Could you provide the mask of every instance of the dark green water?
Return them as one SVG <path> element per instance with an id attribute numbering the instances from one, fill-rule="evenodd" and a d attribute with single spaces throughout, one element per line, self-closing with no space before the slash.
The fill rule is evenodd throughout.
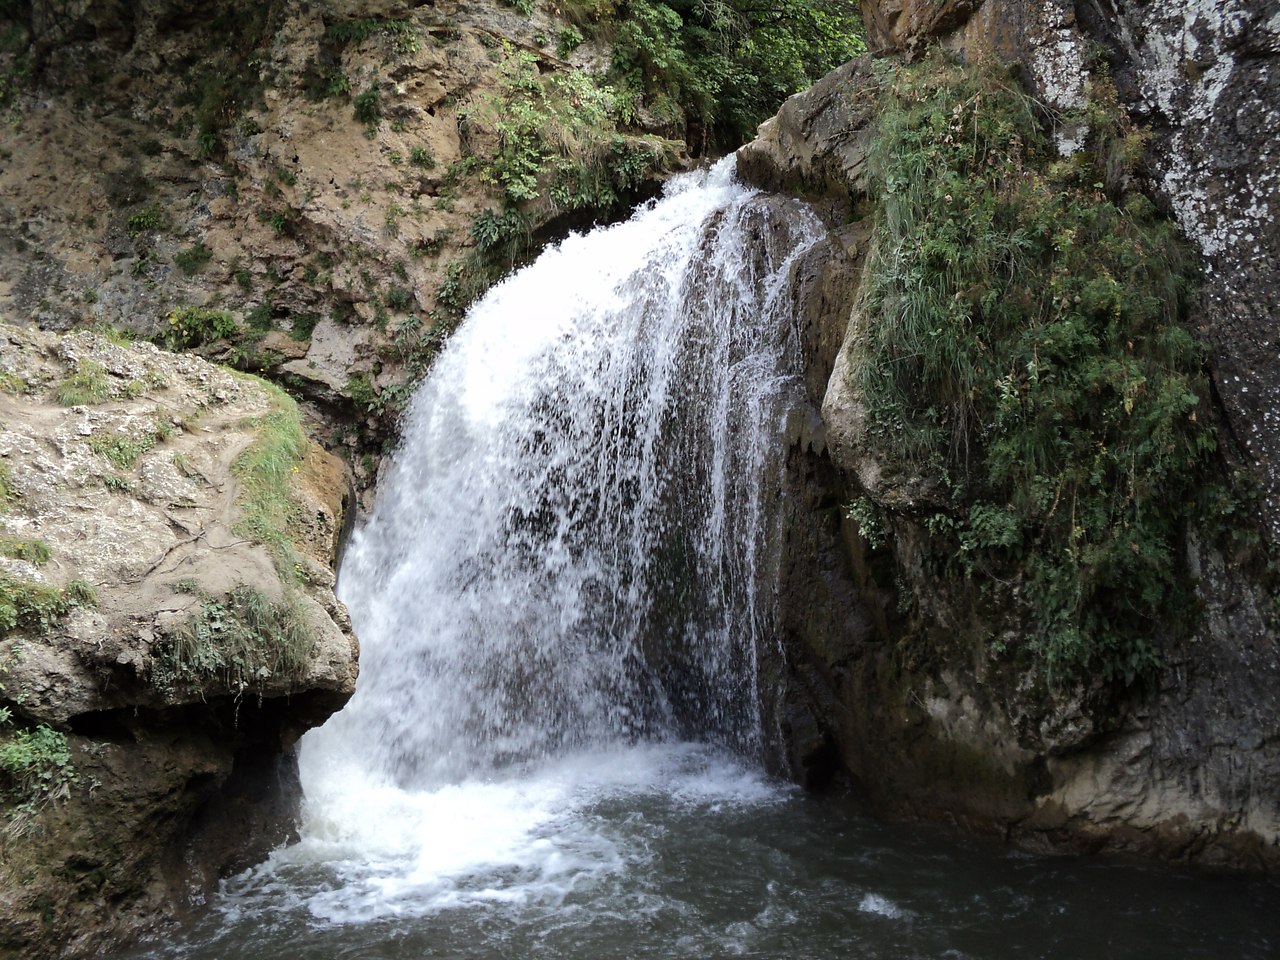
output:
<path id="1" fill-rule="evenodd" d="M 423 958 L 837 958 L 994 960 L 1126 958 L 1270 960 L 1280 956 L 1280 887 L 1275 882 L 1207 872 L 1027 855 L 988 841 L 963 841 L 934 826 L 882 824 L 857 813 L 848 800 L 814 800 L 701 748 L 666 745 L 592 754 L 505 781 L 466 784 L 394 799 L 400 815 L 385 823 L 388 799 L 367 796 L 350 811 L 366 810 L 365 822 L 335 832 L 334 825 L 313 824 L 303 842 L 229 883 L 194 929 L 139 956 L 196 960 L 419 960 Z"/>

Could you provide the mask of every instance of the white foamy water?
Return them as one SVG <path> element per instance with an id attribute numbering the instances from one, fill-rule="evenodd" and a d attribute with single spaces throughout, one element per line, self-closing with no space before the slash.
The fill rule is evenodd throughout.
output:
<path id="1" fill-rule="evenodd" d="M 361 681 L 350 706 L 304 740 L 301 759 L 306 800 L 304 837 L 263 869 L 299 863 L 340 864 L 341 884 L 308 894 L 307 909 L 319 919 L 344 923 L 484 902 L 554 902 L 628 869 L 646 853 L 591 810 L 628 795 L 717 810 L 728 804 L 769 802 L 779 795 L 756 771 L 763 741 L 756 676 L 757 648 L 772 638 L 776 506 L 786 417 L 798 390 L 790 265 L 822 234 L 811 214 L 793 205 L 785 222 L 731 177 L 732 162 L 674 181 L 665 196 L 623 224 L 568 239 L 495 289 L 473 309 L 411 404 L 398 454 L 379 488 L 377 506 L 349 545 L 339 583 L 362 643 Z"/>

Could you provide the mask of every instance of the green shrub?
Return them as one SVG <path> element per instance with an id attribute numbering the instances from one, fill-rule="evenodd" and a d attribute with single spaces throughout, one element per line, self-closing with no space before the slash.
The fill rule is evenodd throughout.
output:
<path id="1" fill-rule="evenodd" d="M 256 588 L 241 583 L 220 599 L 203 595 L 199 609 L 188 622 L 158 645 L 152 680 L 163 689 L 185 688 L 196 691 L 209 681 L 220 681 L 238 693 L 259 689 L 272 677 L 299 678 L 305 674 L 315 649 L 315 636 L 297 600 L 289 596 L 277 604 Z"/>
<path id="2" fill-rule="evenodd" d="M 331 98 L 344 99 L 350 95 L 351 86 L 348 78 L 340 72 L 336 71 L 330 74 L 326 82 L 324 90 L 326 97 Z"/>
<path id="3" fill-rule="evenodd" d="M 617 87 L 641 93 L 654 114 L 666 113 L 673 125 L 681 126 L 695 151 L 734 146 L 752 137 L 759 123 L 774 113 L 787 96 L 807 87 L 839 65 L 866 50 L 857 5 L 846 0 L 785 0 L 764 5 L 733 0 L 692 4 L 673 0 L 622 0 L 612 17 L 599 18 L 594 30 L 612 41 L 613 56 L 611 78 Z"/>
<path id="4" fill-rule="evenodd" d="M 128 231 L 131 237 L 136 237 L 144 233 L 153 233 L 167 229 L 168 220 L 166 214 L 158 206 L 148 205 L 137 210 L 128 217 L 126 223 Z"/>
<path id="5" fill-rule="evenodd" d="M 402 312 L 408 310 L 413 304 L 413 296 L 408 289 L 397 286 L 392 286 L 387 289 L 382 300 L 388 309 Z"/>
<path id="6" fill-rule="evenodd" d="M 359 409 L 368 413 L 376 412 L 379 408 L 378 395 L 369 377 L 364 374 L 352 374 L 348 379 L 344 391 L 347 395 Z"/>
<path id="7" fill-rule="evenodd" d="M 585 209 L 604 211 L 619 205 L 626 191 L 661 166 L 665 151 L 657 140 L 621 137 L 617 128 L 625 121 L 627 100 L 617 89 L 578 69 L 541 76 L 533 53 L 508 49 L 501 66 L 498 91 L 464 117 L 465 125 L 489 126 L 497 137 L 497 150 L 481 165 L 481 176 L 501 188 L 508 207 L 526 209 L 531 201 L 539 201 L 551 211 Z M 451 168 L 446 187 L 467 171 Z"/>
<path id="8" fill-rule="evenodd" d="M 174 263 L 188 276 L 193 275 L 203 270 L 212 258 L 212 251 L 202 242 L 198 242 L 190 247 L 174 256 Z"/>
<path id="9" fill-rule="evenodd" d="M 409 158 L 411 165 L 424 169 L 431 169 L 435 167 L 436 163 L 435 159 L 429 150 L 423 146 L 416 146 L 411 149 Z"/>
<path id="10" fill-rule="evenodd" d="M 576 26 L 571 25 L 560 30 L 557 36 L 557 55 L 562 58 L 566 58 L 578 47 L 584 42 L 585 38 L 582 33 Z"/>
<path id="11" fill-rule="evenodd" d="M 368 89 L 357 95 L 353 100 L 354 117 L 363 123 L 371 125 L 377 123 L 382 116 L 382 102 L 380 92 L 376 86 Z"/>
<path id="12" fill-rule="evenodd" d="M 1151 672 L 1161 659 L 1154 637 L 1190 612 L 1182 578 L 1180 539 L 1202 486 L 1211 481 L 1216 439 L 1204 424 L 1202 354 L 1187 326 L 1195 258 L 1142 195 L 1106 192 L 1105 158 L 1128 136 L 1112 90 L 1096 87 L 1094 102 L 1110 103 L 1111 134 L 1095 140 L 1092 151 L 1055 164 L 1031 99 L 995 69 L 962 67 L 935 56 L 917 66 L 884 69 L 880 128 L 870 156 L 877 250 L 865 294 L 867 318 L 856 387 L 865 400 L 878 457 L 895 472 L 924 477 L 942 509 L 927 519 L 938 561 L 952 573 L 1010 585 L 1026 629 L 1021 654 L 1051 681 L 1096 675 L 1125 684 Z"/>
<path id="13" fill-rule="evenodd" d="M 500 213 L 492 210 L 485 210 L 478 215 L 472 225 L 471 233 L 477 248 L 483 252 L 500 251 L 510 253 L 522 251 L 530 241 L 531 232 L 528 220 L 518 210 L 508 209 Z"/>
<path id="14" fill-rule="evenodd" d="M 167 324 L 157 338 L 161 345 L 174 351 L 196 347 L 215 341 L 234 337 L 239 331 L 239 326 L 231 315 L 224 311 L 188 306 L 172 310 L 167 317 Z"/>
<path id="15" fill-rule="evenodd" d="M 83 359 L 77 362 L 75 371 L 66 377 L 59 385 L 56 392 L 58 402 L 65 406 L 73 406 L 105 402 L 111 395 L 111 384 L 106 369 L 100 364 L 94 361 Z"/>
<path id="16" fill-rule="evenodd" d="M 371 18 L 331 23 L 326 29 L 326 38 L 334 43 L 346 44 L 352 42 L 361 42 L 377 34 L 382 34 L 393 38 L 398 50 L 405 52 L 414 52 L 420 47 L 416 29 L 410 20 L 390 20 Z"/>
<path id="17" fill-rule="evenodd" d="M 6 804 L 36 807 L 51 800 L 65 797 L 72 785 L 78 781 L 65 734 L 42 724 L 30 729 L 21 728 L 13 729 L 11 720 L 0 710 L 0 782 L 0 800 Z"/>
<path id="18" fill-rule="evenodd" d="M 290 338 L 299 341 L 305 341 L 310 339 L 320 319 L 320 314 L 315 311 L 293 315 L 291 319 L 290 332 Z"/>

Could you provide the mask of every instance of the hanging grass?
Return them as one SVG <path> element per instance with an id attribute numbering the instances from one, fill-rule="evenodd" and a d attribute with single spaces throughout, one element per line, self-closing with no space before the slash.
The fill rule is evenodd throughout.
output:
<path id="1" fill-rule="evenodd" d="M 1000 69 L 960 65 L 935 55 L 916 65 L 884 68 L 881 125 L 871 155 L 878 251 L 866 291 L 867 318 L 856 385 L 868 407 L 872 440 L 883 463 L 931 482 L 944 506 L 924 521 L 944 570 L 1010 586 L 1020 610 L 1024 639 L 1020 648 L 1051 682 L 1095 674 L 1128 684 L 1158 667 L 1160 628 L 1190 612 L 1179 555 L 1182 535 L 1213 475 L 1216 443 L 1205 423 L 1203 356 L 1186 323 L 1196 279 L 1193 256 L 1174 228 L 1143 195 L 1122 188 L 1142 148 L 1141 134 L 1128 126 L 1109 86 L 1096 84 L 1087 114 L 1091 149 L 1057 160 L 1034 102 Z"/>

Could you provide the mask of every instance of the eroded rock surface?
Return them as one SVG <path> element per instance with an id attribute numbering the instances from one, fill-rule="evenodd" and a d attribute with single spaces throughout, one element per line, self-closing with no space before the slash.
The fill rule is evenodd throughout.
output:
<path id="1" fill-rule="evenodd" d="M 928 532 L 917 523 L 894 523 L 886 550 L 872 551 L 846 520 L 844 549 L 834 551 L 832 529 L 790 535 L 791 565 L 819 570 L 821 581 L 853 585 L 785 593 L 792 766 L 805 776 L 836 758 L 882 811 L 943 819 L 1001 833 L 1040 849 L 1121 849 L 1213 863 L 1270 868 L 1280 860 L 1280 647 L 1269 592 L 1233 558 L 1190 535 L 1184 547 L 1202 605 L 1202 619 L 1183 639 L 1163 638 L 1166 662 L 1155 685 L 1103 711 L 1095 710 L 1101 686 L 1058 690 L 1048 698 L 980 645 L 943 662 L 916 657 L 901 643 L 904 625 L 893 598 L 912 597 L 917 619 L 944 650 L 986 625 L 974 622 L 970 598 L 925 574 Z M 1272 264 L 1280 242 L 1270 210 L 1279 124 L 1273 122 L 1276 4 L 1031 4 L 1011 0 L 941 3 L 863 3 L 874 47 L 912 57 L 938 42 L 968 57 L 996 56 L 1016 64 L 1044 102 L 1066 114 L 1080 106 L 1104 54 L 1129 113 L 1155 129 L 1148 151 L 1148 189 L 1162 199 L 1203 254 L 1207 281 L 1200 315 L 1226 424 L 1221 444 L 1259 469 L 1268 492 L 1263 501 L 1274 536 L 1280 456 L 1271 408 L 1280 379 L 1274 333 L 1278 291 Z M 829 385 L 821 402 L 825 448 L 793 451 L 796 472 L 826 484 L 830 498 L 843 503 L 862 495 L 901 518 L 930 505 L 931 491 L 921 478 L 889 474 L 865 443 L 865 412 L 853 374 L 861 331 L 875 320 L 859 301 L 857 275 L 868 263 L 866 149 L 875 126 L 876 66 L 868 59 L 846 65 L 788 103 L 739 154 L 739 169 L 752 182 L 809 196 L 825 211 L 843 262 L 827 268 L 847 276 L 842 307 L 821 312 L 845 346 L 810 358 Z M 1088 130 L 1063 123 L 1055 146 L 1062 154 L 1077 149 Z"/>
<path id="2" fill-rule="evenodd" d="M 0 636 L 0 700 L 28 730 L 41 723 L 67 736 L 74 774 L 57 796 L 6 809 L 7 826 L 0 836 L 0 956 L 84 955 L 165 921 L 227 870 L 243 867 L 290 834 L 297 796 L 293 745 L 299 735 L 341 707 L 355 689 L 357 647 L 345 609 L 334 595 L 333 564 L 348 495 L 342 464 L 312 444 L 289 470 L 291 567 L 245 528 L 245 475 L 239 463 L 285 400 L 256 379 L 142 343 L 114 343 L 92 333 L 59 336 L 0 326 L 0 458 L 9 495 L 0 523 L 4 544 L 44 544 L 47 561 L 0 558 L 0 574 L 26 583 L 88 583 L 95 596 L 42 629 L 22 624 Z M 301 659 L 280 670 L 222 646 L 223 621 L 237 616 L 229 597 L 249 589 L 260 604 L 291 612 L 300 629 Z M 258 626 L 254 649 L 280 642 L 267 627 Z M 68 383 L 90 389 L 90 399 L 68 394 Z"/>

